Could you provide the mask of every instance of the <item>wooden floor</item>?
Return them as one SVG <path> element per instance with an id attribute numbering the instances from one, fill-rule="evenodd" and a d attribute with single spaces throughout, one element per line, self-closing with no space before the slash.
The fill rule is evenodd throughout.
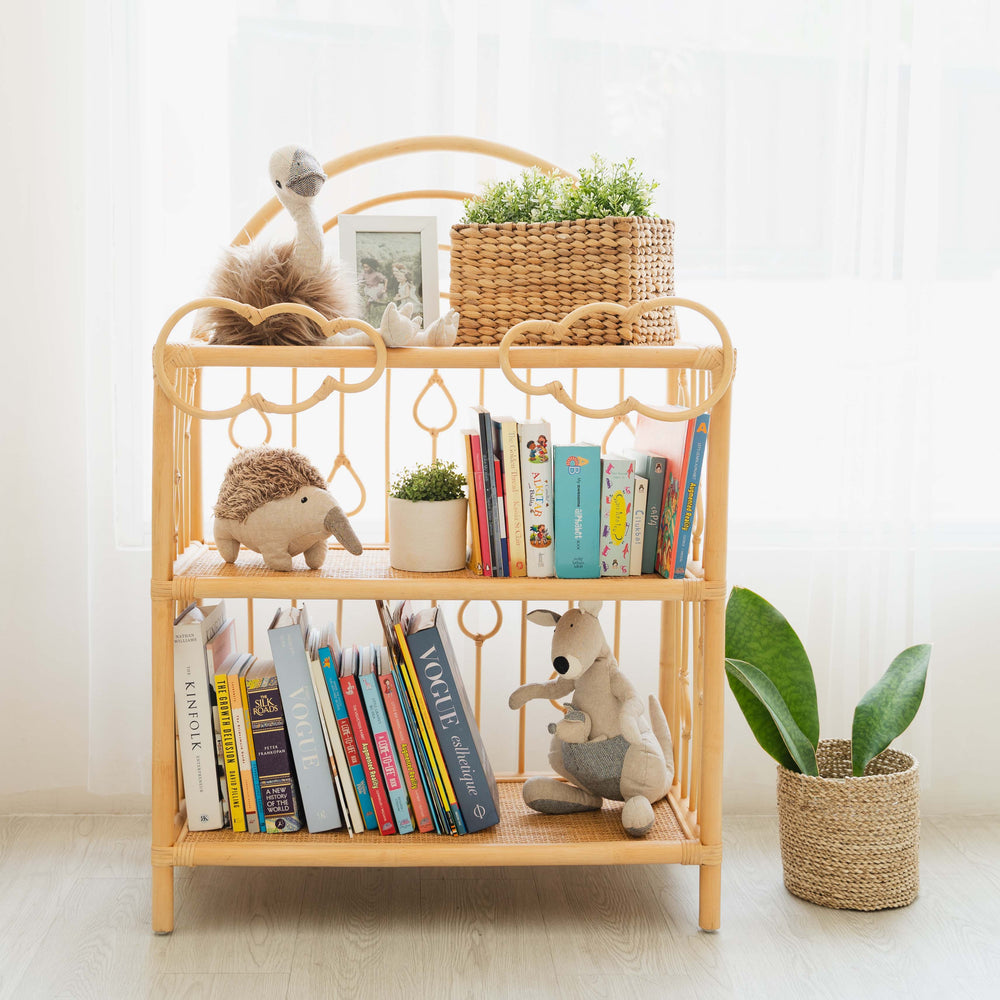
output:
<path id="1" fill-rule="evenodd" d="M 176 878 L 177 925 L 173 935 L 157 937 L 150 932 L 149 818 L 105 817 L 0 817 L 0 998 L 212 998 L 408 998 L 710 998 L 851 998 L 996 997 L 1000 990 L 1000 818 L 923 819 L 920 897 L 907 909 L 870 914 L 826 910 L 791 897 L 782 886 L 775 819 L 728 817 L 725 824 L 722 930 L 714 935 L 697 932 L 697 869 L 674 866 L 434 870 L 430 869 L 179 869 Z"/>

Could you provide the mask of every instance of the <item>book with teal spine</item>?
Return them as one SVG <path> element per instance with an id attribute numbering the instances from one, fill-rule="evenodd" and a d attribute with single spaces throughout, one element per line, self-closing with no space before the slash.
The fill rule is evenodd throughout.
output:
<path id="1" fill-rule="evenodd" d="M 693 422 L 685 473 L 685 480 L 682 494 L 674 570 L 674 578 L 684 579 L 690 548 L 704 457 L 707 446 L 710 414 L 706 412 L 698 416 Z"/>
<path id="2" fill-rule="evenodd" d="M 373 646 L 366 646 L 362 652 L 362 664 L 358 676 L 358 684 L 364 703 L 372 737 L 377 753 L 386 792 L 394 815 L 398 834 L 414 833 L 415 828 L 410 810 L 409 801 L 392 736 L 389 720 L 386 712 L 378 682 L 378 666 L 379 650 Z"/>
<path id="3" fill-rule="evenodd" d="M 582 442 L 568 445 L 554 445 L 553 456 L 555 555 L 555 576 L 562 578 L 596 578 L 600 576 L 599 539 L 600 529 L 601 464 L 600 446 Z"/>
<path id="4" fill-rule="evenodd" d="M 628 576 L 631 547 L 631 523 L 633 504 L 634 476 L 634 461 L 623 456 L 610 454 L 601 459 L 600 576 Z"/>

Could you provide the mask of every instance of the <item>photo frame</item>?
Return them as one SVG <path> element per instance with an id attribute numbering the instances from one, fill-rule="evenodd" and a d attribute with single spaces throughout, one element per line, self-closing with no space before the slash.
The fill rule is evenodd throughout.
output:
<path id="1" fill-rule="evenodd" d="M 387 304 L 394 301 L 398 308 L 410 302 L 414 307 L 413 316 L 420 316 L 425 329 L 440 316 L 438 270 L 437 219 L 432 216 L 378 216 L 345 214 L 338 216 L 341 261 L 356 277 L 360 308 L 359 316 L 378 330 Z"/>

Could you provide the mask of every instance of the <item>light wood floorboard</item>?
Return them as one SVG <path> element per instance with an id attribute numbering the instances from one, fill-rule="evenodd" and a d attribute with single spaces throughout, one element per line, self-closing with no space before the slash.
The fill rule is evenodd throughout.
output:
<path id="1" fill-rule="evenodd" d="M 256 993 L 271 998 L 517 998 L 567 1000 L 656 998 L 865 998 L 993 998 L 1000 982 L 1000 817 L 924 818 L 922 833 L 920 896 L 908 908 L 871 914 L 829 910 L 798 900 L 783 889 L 775 819 L 766 816 L 725 818 L 722 930 L 711 935 L 697 931 L 697 869 L 676 866 L 480 869 L 176 869 L 176 930 L 164 938 L 150 933 L 149 817 L 85 817 L 0 817 L 0 1000 L 179 998 L 219 1000 Z"/>

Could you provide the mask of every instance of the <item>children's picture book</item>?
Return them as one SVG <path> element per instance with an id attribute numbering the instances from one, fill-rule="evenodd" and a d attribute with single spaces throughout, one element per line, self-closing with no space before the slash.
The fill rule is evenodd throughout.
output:
<path id="1" fill-rule="evenodd" d="M 583 442 L 569 445 L 555 445 L 553 465 L 555 548 L 555 576 L 562 578 L 595 578 L 600 576 L 600 546 L 601 457 L 599 445 Z"/>
<path id="2" fill-rule="evenodd" d="M 664 481 L 666 469 L 666 459 L 659 455 L 636 449 L 626 449 L 625 454 L 636 461 L 636 475 L 647 480 L 645 522 L 643 531 L 642 574 L 651 574 L 655 572 L 655 563 Z"/>
<path id="3" fill-rule="evenodd" d="M 685 575 L 690 550 L 702 470 L 707 444 L 710 417 L 710 413 L 703 413 L 692 421 L 692 430 L 686 463 L 685 478 L 681 502 L 681 509 L 673 577 L 682 579 Z"/>
<path id="4" fill-rule="evenodd" d="M 552 478 L 552 458 L 549 445 L 551 431 L 549 421 L 520 422 L 517 427 L 520 453 L 520 476 L 527 576 L 543 578 L 555 576 L 554 545 L 554 504 Z"/>
<path id="5" fill-rule="evenodd" d="M 512 417 L 506 416 L 498 418 L 503 456 L 504 492 L 506 503 L 506 512 L 510 573 L 512 577 L 526 577 L 526 549 L 517 422 Z"/>
<path id="6" fill-rule="evenodd" d="M 634 461 L 623 456 L 610 454 L 601 459 L 602 474 L 601 480 L 600 565 L 601 576 L 629 576 L 634 480 Z"/>
<path id="7" fill-rule="evenodd" d="M 648 481 L 643 477 L 637 474 L 634 478 L 633 505 L 631 529 L 631 550 L 629 556 L 629 575 L 642 575 L 643 546 L 645 533 L 646 510 Z"/>

